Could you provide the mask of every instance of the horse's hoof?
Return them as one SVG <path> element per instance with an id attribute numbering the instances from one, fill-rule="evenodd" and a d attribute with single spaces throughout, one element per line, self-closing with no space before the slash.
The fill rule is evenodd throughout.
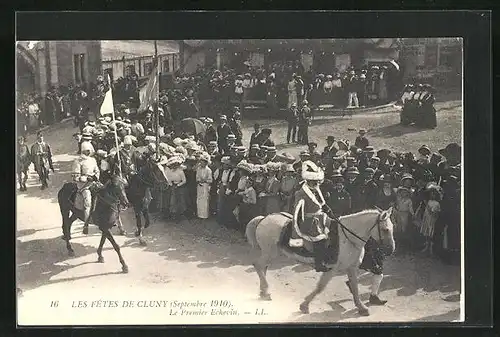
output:
<path id="1" fill-rule="evenodd" d="M 141 235 L 140 231 L 136 231 L 135 234 L 136 238 L 137 237 Z"/>
<path id="2" fill-rule="evenodd" d="M 309 314 L 309 305 L 304 303 L 302 303 L 299 307 L 300 311 L 304 314 Z"/>
<path id="3" fill-rule="evenodd" d="M 119 230 L 119 235 L 124 236 L 127 234 L 125 230 Z"/>
<path id="4" fill-rule="evenodd" d="M 361 316 L 368 316 L 370 315 L 369 310 L 368 308 L 361 308 L 363 309 L 359 309 L 358 311 Z"/>
<path id="5" fill-rule="evenodd" d="M 104 263 L 104 259 L 103 256 L 99 256 L 97 260 L 98 263 Z"/>
<path id="6" fill-rule="evenodd" d="M 147 229 L 150 225 L 151 224 L 145 224 L 145 227 L 143 228 Z"/>
<path id="7" fill-rule="evenodd" d="M 89 233 L 88 228 L 84 228 L 82 232 L 83 234 L 87 235 Z"/>
<path id="8" fill-rule="evenodd" d="M 264 301 L 271 301 L 272 299 L 270 295 L 271 294 L 260 294 L 260 299 Z"/>
<path id="9" fill-rule="evenodd" d="M 124 273 L 128 273 L 129 271 L 128 266 L 124 265 L 122 267 L 122 272 Z"/>
<path id="10" fill-rule="evenodd" d="M 68 254 L 70 257 L 74 257 L 75 256 L 75 252 L 73 250 L 69 250 L 68 253 Z"/>
<path id="11" fill-rule="evenodd" d="M 141 246 L 147 246 L 147 245 L 146 241 L 145 241 L 141 239 L 140 238 L 139 242 Z"/>

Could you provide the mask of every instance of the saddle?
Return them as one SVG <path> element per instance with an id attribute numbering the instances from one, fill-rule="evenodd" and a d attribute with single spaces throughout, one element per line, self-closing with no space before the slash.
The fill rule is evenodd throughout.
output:
<path id="1" fill-rule="evenodd" d="M 83 196 L 82 195 L 81 190 L 78 189 L 76 184 L 72 183 L 74 184 L 74 189 L 73 189 L 69 199 L 70 203 L 72 204 L 74 208 L 80 210 L 84 210 Z M 103 184 L 97 181 L 95 181 L 88 187 L 91 193 L 92 199 L 92 207 L 91 212 L 95 206 L 95 200 L 96 196 L 99 191 L 99 190 L 103 188 Z"/>
<path id="2" fill-rule="evenodd" d="M 281 212 L 280 214 L 287 218 L 287 222 L 283 228 L 279 242 L 280 247 L 293 255 L 297 255 L 308 260 L 312 264 L 314 264 L 313 242 L 302 239 L 302 245 L 290 245 L 292 234 L 294 230 L 293 225 L 293 218 L 289 213 Z M 338 260 L 339 250 L 339 225 L 336 221 L 331 221 L 328 236 L 328 248 L 329 253 L 325 262 L 328 264 L 336 264 Z"/>

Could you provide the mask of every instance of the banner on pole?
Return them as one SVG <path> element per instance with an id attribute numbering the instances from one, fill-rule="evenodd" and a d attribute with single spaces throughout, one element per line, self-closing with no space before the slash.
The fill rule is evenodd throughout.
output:
<path id="1" fill-rule="evenodd" d="M 159 85 L 157 77 L 157 67 L 155 66 L 152 71 L 148 78 L 147 83 L 144 87 L 140 89 L 139 95 L 140 99 L 140 105 L 139 110 L 140 112 L 145 111 L 155 102 L 157 101 L 157 92 L 159 88 L 158 85 Z"/>
<path id="2" fill-rule="evenodd" d="M 114 107 L 113 102 L 112 91 L 111 86 L 107 92 L 106 91 L 105 97 L 102 104 L 101 103 L 100 112 L 101 116 L 108 115 L 112 115 L 114 112 Z"/>

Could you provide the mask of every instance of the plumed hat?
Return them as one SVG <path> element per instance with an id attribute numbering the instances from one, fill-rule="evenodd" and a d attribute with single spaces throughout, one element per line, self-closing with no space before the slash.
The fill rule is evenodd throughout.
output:
<path id="1" fill-rule="evenodd" d="M 313 180 L 320 181 L 324 179 L 324 171 L 313 162 L 311 161 L 306 161 L 302 163 L 302 178 L 305 180 Z"/>

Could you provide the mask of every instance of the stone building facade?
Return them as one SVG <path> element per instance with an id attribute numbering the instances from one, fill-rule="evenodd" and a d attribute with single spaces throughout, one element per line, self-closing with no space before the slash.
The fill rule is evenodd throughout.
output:
<path id="1" fill-rule="evenodd" d="M 95 82 L 97 76 L 102 73 L 101 57 L 101 45 L 99 41 L 37 41 L 36 43 L 24 41 L 19 41 L 16 46 L 16 50 L 17 54 L 16 63 L 17 90 L 23 92 L 37 92 L 43 95 L 53 87 L 87 84 Z"/>

